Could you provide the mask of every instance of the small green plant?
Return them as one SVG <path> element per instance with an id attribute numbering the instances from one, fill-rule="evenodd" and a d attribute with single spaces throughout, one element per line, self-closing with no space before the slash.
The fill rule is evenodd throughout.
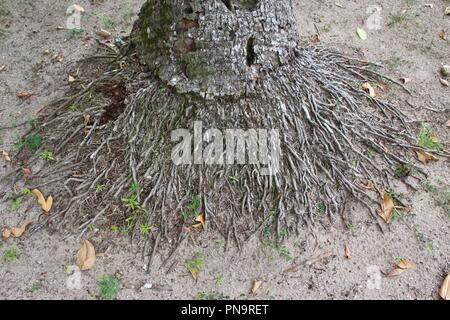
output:
<path id="1" fill-rule="evenodd" d="M 22 194 L 25 195 L 30 195 L 32 192 L 29 188 L 25 187 L 24 189 L 23 187 Z"/>
<path id="2" fill-rule="evenodd" d="M 16 143 L 16 146 L 19 150 L 26 147 L 27 148 L 31 150 L 36 150 L 40 148 L 42 141 L 42 139 L 40 135 L 30 135 Z"/>
<path id="3" fill-rule="evenodd" d="M 79 104 L 75 104 L 77 103 L 70 105 L 68 109 L 72 112 L 74 112 L 78 111 L 80 107 Z"/>
<path id="4" fill-rule="evenodd" d="M 119 231 L 119 227 L 116 225 L 112 225 L 111 227 L 111 231 L 116 232 L 118 232 Z"/>
<path id="5" fill-rule="evenodd" d="M 293 260 L 292 256 L 290 252 L 286 246 L 281 246 L 278 248 L 278 252 L 281 257 L 287 261 L 291 261 Z"/>
<path id="6" fill-rule="evenodd" d="M 126 207 L 132 210 L 133 211 L 138 210 L 140 207 L 139 200 L 138 202 L 137 195 L 133 194 L 122 199 L 122 201 Z"/>
<path id="7" fill-rule="evenodd" d="M 93 232 L 95 229 L 95 225 L 93 224 L 89 224 L 87 228 L 89 230 L 87 231 Z"/>
<path id="8" fill-rule="evenodd" d="M 235 176 L 229 176 L 228 178 L 229 182 L 234 183 L 238 183 L 240 181 L 239 177 Z"/>
<path id="9" fill-rule="evenodd" d="M 40 290 L 42 287 L 41 283 L 37 282 L 35 284 L 34 282 L 29 290 L 29 292 L 33 293 Z"/>
<path id="10" fill-rule="evenodd" d="M 398 56 L 394 56 L 384 61 L 384 64 L 389 68 L 387 69 L 393 70 L 403 65 L 411 63 L 411 61 L 406 60 Z"/>
<path id="11" fill-rule="evenodd" d="M 390 17 L 390 21 L 388 24 L 388 26 L 392 27 L 392 26 L 404 23 L 405 22 L 413 19 L 417 16 L 413 15 L 409 15 L 405 13 L 399 13 L 401 14 L 391 15 Z"/>
<path id="12" fill-rule="evenodd" d="M 53 152 L 52 152 L 48 150 L 44 150 L 39 154 L 41 158 L 47 161 L 54 161 L 55 159 Z"/>
<path id="13" fill-rule="evenodd" d="M 98 282 L 99 290 L 100 291 L 100 295 L 103 299 L 107 299 L 110 300 L 115 299 L 120 291 L 120 282 L 115 276 L 107 274 L 103 274 L 100 278 Z"/>
<path id="14" fill-rule="evenodd" d="M 441 151 L 443 150 L 443 145 L 438 142 L 436 137 L 432 134 L 431 130 L 425 125 L 422 125 L 422 127 L 418 137 L 417 145 L 428 150 Z"/>
<path id="15" fill-rule="evenodd" d="M 181 213 L 184 221 L 194 220 L 201 215 L 200 208 L 201 210 L 201 197 L 200 195 L 196 195 L 196 197 L 195 195 L 189 204 L 188 203 L 187 210 Z"/>
<path id="16" fill-rule="evenodd" d="M 137 193 L 139 190 L 140 186 L 137 182 L 133 182 L 130 186 L 129 191 L 132 193 Z"/>
<path id="17" fill-rule="evenodd" d="M 224 239 L 219 239 L 214 241 L 215 245 L 219 248 L 224 248 L 226 243 Z"/>
<path id="18" fill-rule="evenodd" d="M 10 206 L 12 211 L 16 211 L 21 207 L 22 203 L 22 197 L 20 197 L 9 201 Z"/>
<path id="19" fill-rule="evenodd" d="M 222 286 L 224 283 L 224 277 L 222 273 L 219 273 L 215 275 L 214 279 L 216 286 Z"/>
<path id="20" fill-rule="evenodd" d="M 317 203 L 316 209 L 317 207 L 317 211 L 319 214 L 323 214 L 322 215 L 326 213 L 326 205 L 323 203 L 319 203 L 318 205 Z"/>
<path id="21" fill-rule="evenodd" d="M 440 186 L 433 185 L 430 181 L 426 180 L 423 184 L 424 189 L 430 194 L 436 204 L 441 207 L 445 210 L 449 219 L 450 219 L 450 187 L 443 182 L 439 181 Z"/>
<path id="22" fill-rule="evenodd" d="M 409 166 L 407 165 L 399 165 L 395 167 L 394 171 L 394 175 L 395 177 L 401 179 L 399 178 L 404 178 L 410 175 L 411 170 Z"/>
<path id="23" fill-rule="evenodd" d="M 371 159 L 375 157 L 377 153 L 376 150 L 370 147 L 368 147 L 367 150 L 367 156 Z"/>
<path id="24" fill-rule="evenodd" d="M 208 293 L 206 292 L 199 292 L 196 297 L 199 300 L 228 300 L 230 297 L 223 294 L 224 293 L 212 292 Z"/>
<path id="25" fill-rule="evenodd" d="M 96 14 L 97 17 L 100 21 L 104 28 L 114 28 L 115 24 L 113 20 L 108 16 L 104 14 Z"/>
<path id="26" fill-rule="evenodd" d="M 97 184 L 95 187 L 96 194 L 97 193 L 101 193 L 105 191 L 107 187 L 105 184 Z"/>
<path id="27" fill-rule="evenodd" d="M 356 230 L 356 226 L 352 223 L 347 223 L 346 226 L 349 231 L 354 232 Z"/>
<path id="28" fill-rule="evenodd" d="M 7 261 L 12 262 L 13 262 L 19 259 L 21 254 L 19 250 L 15 247 L 12 247 L 4 251 L 4 257 Z"/>
<path id="29" fill-rule="evenodd" d="M 150 233 L 153 229 L 153 226 L 152 226 L 148 224 L 140 224 L 139 227 L 140 233 L 144 235 L 146 235 Z"/>
<path id="30" fill-rule="evenodd" d="M 73 274 L 72 273 L 72 271 L 70 267 L 71 266 L 66 265 L 66 267 L 65 265 L 63 269 L 64 273 L 64 274 L 69 275 Z"/>
<path id="31" fill-rule="evenodd" d="M 199 252 L 196 252 L 191 260 L 186 261 L 186 267 L 189 272 L 194 275 L 194 274 L 198 274 L 204 266 L 204 257 L 203 253 Z"/>
<path id="32" fill-rule="evenodd" d="M 84 29 L 80 29 L 74 28 L 75 29 L 71 29 L 66 32 L 65 37 L 68 40 L 74 39 L 78 39 L 82 37 L 85 33 L 85 31 Z"/>

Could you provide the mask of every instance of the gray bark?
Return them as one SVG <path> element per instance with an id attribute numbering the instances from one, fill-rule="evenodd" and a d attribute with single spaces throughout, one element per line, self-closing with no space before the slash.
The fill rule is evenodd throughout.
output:
<path id="1" fill-rule="evenodd" d="M 190 93 L 213 99 L 220 96 L 232 96 L 237 97 L 254 91 L 255 85 L 270 73 L 293 60 L 298 39 L 291 0 L 148 0 L 143 7 L 133 30 L 134 40 L 141 58 L 155 73 L 160 79 L 180 93 Z"/>

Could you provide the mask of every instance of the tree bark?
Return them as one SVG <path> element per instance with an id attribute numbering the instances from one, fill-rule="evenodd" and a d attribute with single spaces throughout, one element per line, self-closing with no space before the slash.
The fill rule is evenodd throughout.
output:
<path id="1" fill-rule="evenodd" d="M 231 96 L 238 97 L 255 91 L 255 85 L 276 69 L 291 62 L 295 56 L 298 39 L 291 0 L 148 0 L 142 8 L 139 18 L 134 27 L 133 36 L 140 57 L 154 72 L 160 79 L 179 93 L 189 93 L 212 99 L 216 97 Z"/>

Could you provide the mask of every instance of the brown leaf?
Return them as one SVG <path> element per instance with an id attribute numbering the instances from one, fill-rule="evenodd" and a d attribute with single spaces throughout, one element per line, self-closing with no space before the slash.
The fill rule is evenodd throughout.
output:
<path id="1" fill-rule="evenodd" d="M 69 75 L 68 78 L 68 82 L 71 83 L 75 82 L 76 80 L 73 76 Z"/>
<path id="2" fill-rule="evenodd" d="M 96 35 L 97 35 L 103 38 L 107 38 L 111 37 L 111 33 L 106 30 L 102 29 L 95 31 Z"/>
<path id="3" fill-rule="evenodd" d="M 76 265 L 83 271 L 91 269 L 94 266 L 96 258 L 95 249 L 91 242 L 87 241 L 89 240 L 84 240 L 83 244 L 82 245 L 77 254 Z"/>
<path id="4" fill-rule="evenodd" d="M 351 254 L 350 249 L 347 243 L 345 243 L 344 246 L 344 250 L 345 256 L 347 259 L 351 259 Z"/>
<path id="5" fill-rule="evenodd" d="M 376 95 L 375 91 L 371 85 L 369 85 L 371 84 L 367 82 L 363 84 L 362 87 L 364 89 L 368 92 L 371 97 L 376 97 Z"/>
<path id="6" fill-rule="evenodd" d="M 196 219 L 196 221 L 200 223 L 203 228 L 205 227 L 205 216 L 206 215 L 203 214 L 199 215 Z"/>
<path id="7" fill-rule="evenodd" d="M 424 164 L 427 164 L 429 160 L 436 161 L 440 160 L 439 159 L 439 158 L 427 152 L 419 150 L 417 151 L 416 149 L 416 153 L 418 157 L 418 160 Z"/>
<path id="8" fill-rule="evenodd" d="M 40 190 L 36 189 L 32 190 L 32 192 L 36 197 L 42 209 L 48 214 L 51 209 L 53 204 L 53 200 L 52 196 L 49 196 L 46 201 Z"/>
<path id="9" fill-rule="evenodd" d="M 386 275 L 388 277 L 393 277 L 398 276 L 406 270 L 404 269 L 397 268 L 393 270 Z"/>
<path id="10" fill-rule="evenodd" d="M 4 71 L 6 69 L 6 65 L 2 64 L 4 65 L 0 65 L 0 72 Z"/>
<path id="11" fill-rule="evenodd" d="M 283 271 L 283 273 L 293 273 L 298 271 L 298 266 L 292 266 L 288 268 Z"/>
<path id="12" fill-rule="evenodd" d="M 10 238 L 11 234 L 11 230 L 7 228 L 4 228 L 2 231 L 2 238 L 6 240 L 9 238 Z"/>
<path id="13" fill-rule="evenodd" d="M 416 268 L 416 267 L 415 263 L 412 262 L 407 259 L 400 259 L 402 260 L 398 261 L 397 266 L 398 268 L 406 270 L 407 269 L 412 269 Z"/>
<path id="14" fill-rule="evenodd" d="M 189 270 L 194 280 L 197 280 L 198 274 L 197 270 L 192 270 L 194 269 L 190 270 Z"/>
<path id="15" fill-rule="evenodd" d="M 446 31 L 445 33 L 445 30 L 441 30 L 443 31 L 439 32 L 439 34 L 438 34 L 441 39 L 443 40 L 447 40 L 448 35 Z"/>
<path id="16" fill-rule="evenodd" d="M 262 280 L 254 280 L 253 285 L 251 291 L 252 294 L 256 294 L 257 290 L 262 286 L 263 282 Z"/>
<path id="17" fill-rule="evenodd" d="M 17 92 L 17 97 L 22 99 L 26 99 L 32 96 L 33 94 L 34 93 L 26 92 L 19 92 L 18 94 Z"/>
<path id="18" fill-rule="evenodd" d="M 29 168 L 22 168 L 22 171 L 24 179 L 27 180 L 30 178 L 31 178 L 32 174 L 32 170 Z"/>
<path id="19" fill-rule="evenodd" d="M 390 195 L 386 192 L 385 192 L 383 196 L 383 201 L 381 204 L 381 211 L 380 209 L 376 210 L 381 217 L 386 223 L 389 223 L 392 217 L 394 210 L 395 207 L 392 199 Z"/>
<path id="20" fill-rule="evenodd" d="M 450 85 L 448 81 L 448 80 L 440 78 L 440 81 L 443 86 L 449 87 Z"/>
<path id="21" fill-rule="evenodd" d="M 2 154 L 4 158 L 7 162 L 11 162 L 11 157 L 10 159 L 9 153 L 4 150 L 2 150 Z"/>
<path id="22" fill-rule="evenodd" d="M 11 233 L 12 233 L 14 237 L 18 238 L 21 237 L 26 230 L 26 228 L 33 222 L 31 221 L 26 221 L 23 225 L 19 227 L 15 227 L 11 228 Z"/>
<path id="23" fill-rule="evenodd" d="M 446 277 L 439 291 L 439 295 L 440 295 L 442 299 L 446 300 L 450 300 L 450 272 Z"/>

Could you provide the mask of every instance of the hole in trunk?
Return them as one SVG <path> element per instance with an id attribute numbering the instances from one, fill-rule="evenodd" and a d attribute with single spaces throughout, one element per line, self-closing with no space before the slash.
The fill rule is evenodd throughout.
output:
<path id="1" fill-rule="evenodd" d="M 97 90 L 102 93 L 109 98 L 111 102 L 105 109 L 102 115 L 101 114 L 100 124 L 105 124 L 115 120 L 122 114 L 126 107 L 125 100 L 128 94 L 124 83 L 120 82 L 109 82 L 111 83 L 106 83 Z"/>
<path id="2" fill-rule="evenodd" d="M 194 12 L 193 8 L 189 5 L 183 9 L 183 12 L 186 14 L 193 14 Z"/>
<path id="3" fill-rule="evenodd" d="M 227 8 L 229 9 L 227 10 L 233 11 L 233 7 L 231 1 L 232 0 L 222 0 L 222 1 Z"/>
<path id="4" fill-rule="evenodd" d="M 247 66 L 252 66 L 255 62 L 257 57 L 254 48 L 255 37 L 250 37 L 248 41 L 247 40 L 246 53 L 246 58 Z"/>

